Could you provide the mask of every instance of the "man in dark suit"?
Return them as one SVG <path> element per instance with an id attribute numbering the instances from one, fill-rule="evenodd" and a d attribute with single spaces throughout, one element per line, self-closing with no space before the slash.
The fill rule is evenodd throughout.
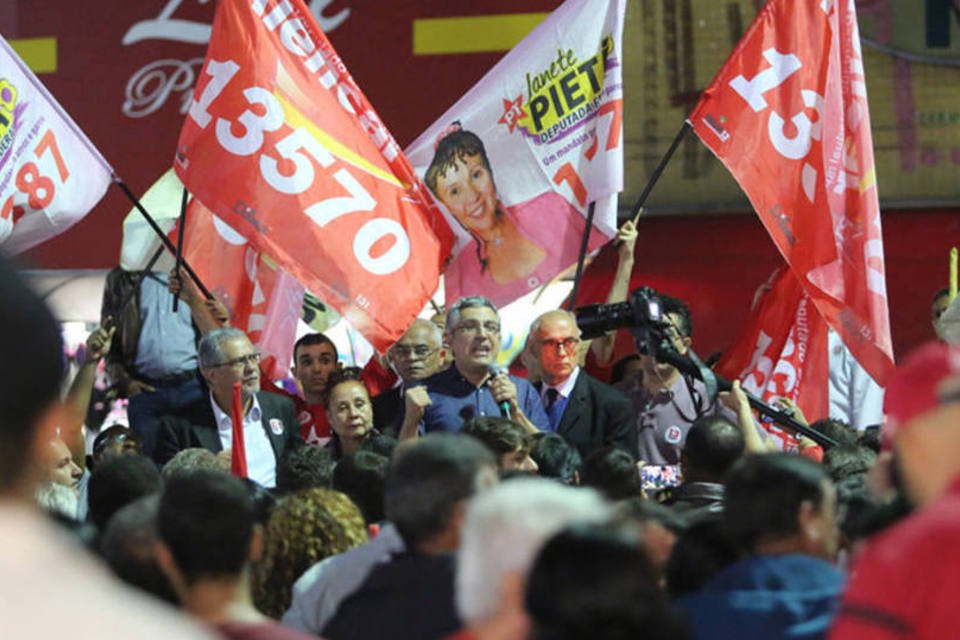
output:
<path id="1" fill-rule="evenodd" d="M 383 432 L 394 437 L 399 435 L 405 414 L 406 396 L 424 380 L 440 370 L 443 360 L 442 330 L 431 321 L 419 318 L 413 321 L 407 331 L 388 351 L 388 358 L 402 380 L 402 385 L 383 392 L 372 399 L 375 426 Z M 426 391 L 422 389 L 419 393 L 426 395 Z"/>
<path id="2" fill-rule="evenodd" d="M 239 382 L 244 413 L 243 424 L 244 443 L 249 477 L 266 487 L 275 487 L 276 466 L 286 450 L 303 444 L 292 401 L 281 396 L 260 391 L 259 354 L 244 332 L 233 328 L 222 328 L 204 335 L 199 346 L 200 369 L 210 393 L 178 416 L 161 417 L 161 429 L 156 456 L 157 463 L 163 464 L 184 448 L 201 447 L 216 452 L 232 448 L 232 404 L 234 383 Z"/>
<path id="3" fill-rule="evenodd" d="M 634 410 L 629 400 L 617 390 L 589 376 L 579 367 L 580 333 L 575 317 L 567 311 L 555 310 L 540 315 L 531 326 L 528 347 L 539 363 L 542 380 L 537 386 L 550 421 L 550 428 L 576 447 L 583 457 L 603 446 L 614 446 L 635 456 L 637 448 Z"/>

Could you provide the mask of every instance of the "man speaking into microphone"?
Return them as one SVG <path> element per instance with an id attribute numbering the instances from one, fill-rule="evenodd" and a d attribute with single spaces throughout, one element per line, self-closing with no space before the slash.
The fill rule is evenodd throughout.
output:
<path id="1" fill-rule="evenodd" d="M 491 301 L 483 297 L 471 296 L 460 299 L 449 308 L 445 328 L 445 342 L 453 353 L 453 366 L 423 381 L 427 394 L 421 394 L 420 407 L 412 407 L 408 401 L 406 422 L 412 422 L 411 410 L 422 413 L 423 431 L 460 431 L 465 421 L 479 416 L 503 416 L 515 421 L 531 433 L 547 429 L 549 422 L 537 392 L 526 380 L 508 375 L 497 366 L 496 360 L 500 347 L 500 323 L 498 311 Z"/>

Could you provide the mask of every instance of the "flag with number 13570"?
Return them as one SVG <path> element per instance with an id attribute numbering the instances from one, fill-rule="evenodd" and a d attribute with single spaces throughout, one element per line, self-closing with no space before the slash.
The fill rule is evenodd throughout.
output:
<path id="1" fill-rule="evenodd" d="M 394 140 L 355 83 L 302 0 L 220 0 L 206 57 L 178 144 L 175 170 L 197 199 L 308 288 L 334 307 L 381 352 L 399 337 L 437 289 L 439 276 L 452 244 L 452 232 L 424 194 L 420 182 Z"/>

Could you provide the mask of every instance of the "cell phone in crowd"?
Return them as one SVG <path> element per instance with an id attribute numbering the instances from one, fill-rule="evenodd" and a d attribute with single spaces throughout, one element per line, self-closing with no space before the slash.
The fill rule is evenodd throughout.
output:
<path id="1" fill-rule="evenodd" d="M 682 478 L 679 465 L 644 465 L 641 469 L 641 484 L 644 491 L 651 492 L 656 492 L 664 489 L 676 487 L 681 484 Z"/>

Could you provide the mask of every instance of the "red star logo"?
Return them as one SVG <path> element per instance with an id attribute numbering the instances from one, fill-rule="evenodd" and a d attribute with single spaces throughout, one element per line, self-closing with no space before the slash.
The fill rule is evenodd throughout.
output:
<path id="1" fill-rule="evenodd" d="M 503 106 L 505 110 L 503 116 L 497 121 L 508 126 L 509 132 L 513 132 L 519 120 L 528 116 L 522 106 L 522 94 L 512 101 L 502 98 Z"/>

